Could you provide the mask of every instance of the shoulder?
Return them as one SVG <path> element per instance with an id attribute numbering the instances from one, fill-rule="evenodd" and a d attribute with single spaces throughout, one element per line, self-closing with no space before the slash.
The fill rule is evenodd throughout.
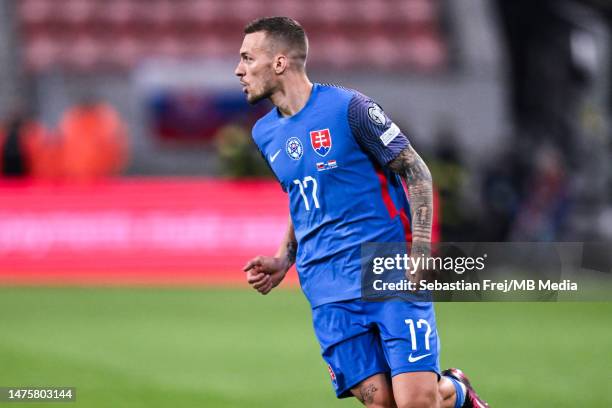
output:
<path id="1" fill-rule="evenodd" d="M 365 101 L 373 103 L 372 98 L 355 89 L 345 87 L 337 84 L 325 83 L 320 85 L 322 91 L 341 96 L 348 98 L 355 101 Z"/>
<path id="2" fill-rule="evenodd" d="M 340 86 L 341 85 L 329 84 L 322 84 L 321 87 L 336 98 L 339 96 L 342 97 L 347 104 L 349 118 L 353 118 L 362 114 L 365 113 L 373 120 L 378 120 L 382 122 L 382 120 L 379 116 L 383 115 L 382 109 L 379 104 L 370 97 L 357 90 Z"/>
<path id="3" fill-rule="evenodd" d="M 365 99 L 369 100 L 369 98 L 358 91 L 354 89 L 344 87 L 340 85 L 328 83 L 319 84 L 319 91 L 322 96 L 328 98 L 332 98 L 337 101 L 341 101 L 348 104 L 352 102 L 355 98 L 360 99 Z"/>

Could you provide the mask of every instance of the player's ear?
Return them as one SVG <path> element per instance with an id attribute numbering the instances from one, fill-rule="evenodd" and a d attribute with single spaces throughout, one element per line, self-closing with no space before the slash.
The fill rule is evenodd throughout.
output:
<path id="1" fill-rule="evenodd" d="M 288 59 L 285 55 L 281 54 L 279 54 L 275 57 L 274 61 L 274 65 L 273 67 L 276 74 L 279 75 L 283 73 L 287 68 L 288 63 Z"/>

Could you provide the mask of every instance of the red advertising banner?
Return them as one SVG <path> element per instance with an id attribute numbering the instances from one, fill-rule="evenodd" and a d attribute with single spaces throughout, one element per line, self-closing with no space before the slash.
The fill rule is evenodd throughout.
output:
<path id="1" fill-rule="evenodd" d="M 0 182 L 0 284 L 175 284 L 242 283 L 246 280 L 241 269 L 248 259 L 258 254 L 273 255 L 285 231 L 288 214 L 287 197 L 274 181 L 228 181 L 212 179 L 131 179 L 127 178 L 82 185 L 21 182 Z M 295 273 L 291 272 L 291 281 L 296 282 Z"/>

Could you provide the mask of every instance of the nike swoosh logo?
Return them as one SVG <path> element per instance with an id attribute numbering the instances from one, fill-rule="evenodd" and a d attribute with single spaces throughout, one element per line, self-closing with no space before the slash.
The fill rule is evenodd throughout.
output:
<path id="1" fill-rule="evenodd" d="M 269 158 L 271 163 L 273 163 L 280 152 L 281 150 L 280 148 L 274 155 L 270 155 Z"/>
<path id="2" fill-rule="evenodd" d="M 412 354 L 409 355 L 408 360 L 411 363 L 417 362 L 418 361 L 432 354 L 430 353 L 422 355 L 414 357 L 413 358 Z"/>

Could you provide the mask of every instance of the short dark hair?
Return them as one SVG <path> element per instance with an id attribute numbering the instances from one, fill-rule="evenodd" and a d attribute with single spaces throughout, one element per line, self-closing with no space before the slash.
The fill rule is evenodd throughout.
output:
<path id="1" fill-rule="evenodd" d="M 294 19 L 287 17 L 274 16 L 276 17 L 265 17 L 257 19 L 247 24 L 244 30 L 245 35 L 258 32 L 264 32 L 273 39 L 281 41 L 287 45 L 291 51 L 296 52 L 295 57 L 300 59 L 305 62 L 308 51 L 308 40 L 305 32 L 301 25 Z"/>

